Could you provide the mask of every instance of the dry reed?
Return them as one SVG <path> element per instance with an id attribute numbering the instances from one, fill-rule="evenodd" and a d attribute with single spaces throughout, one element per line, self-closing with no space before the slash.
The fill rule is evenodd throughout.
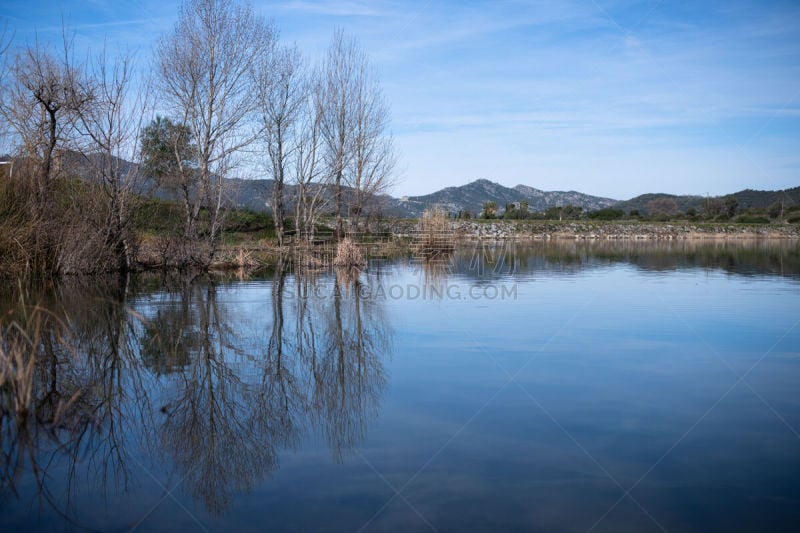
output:
<path id="1" fill-rule="evenodd" d="M 35 412 L 37 389 L 36 369 L 45 357 L 53 357 L 53 354 L 42 353 L 45 338 L 50 332 L 55 334 L 61 344 L 64 324 L 47 311 L 39 307 L 28 308 L 24 306 L 20 316 L 7 322 L 0 320 L 0 414 L 15 414 L 18 420 L 23 420 Z M 59 406 L 54 417 L 60 416 L 68 406 Z M 49 422 L 56 423 L 55 418 Z M 69 403 L 74 402 L 74 397 Z"/>
<path id="2" fill-rule="evenodd" d="M 333 263 L 334 266 L 347 267 L 362 267 L 366 265 L 366 261 L 358 245 L 351 241 L 349 238 L 346 237 L 337 244 L 337 253 Z"/>
<path id="3" fill-rule="evenodd" d="M 415 248 L 417 253 L 424 259 L 429 259 L 454 250 L 454 235 L 446 212 L 440 208 L 433 208 L 425 211 L 420 218 L 418 223 L 417 240 Z"/>
<path id="4" fill-rule="evenodd" d="M 254 268 L 258 266 L 258 262 L 254 259 L 251 252 L 242 248 L 240 248 L 235 258 L 235 262 L 238 267 L 242 269 Z"/>

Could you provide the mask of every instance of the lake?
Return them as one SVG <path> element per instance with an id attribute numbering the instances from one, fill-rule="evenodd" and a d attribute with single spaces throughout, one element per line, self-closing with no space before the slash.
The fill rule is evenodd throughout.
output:
<path id="1" fill-rule="evenodd" d="M 8 285 L 0 294 L 5 338 L 36 345 L 38 353 L 23 414 L 16 412 L 8 384 L 2 390 L 0 497 L 0 531 L 709 531 L 714 530 L 797 531 L 800 520 L 800 244 L 793 242 L 580 242 L 469 244 L 430 260 L 372 258 L 365 272 L 274 270 L 251 276 L 197 277 L 142 275 L 129 279 L 71 279 L 35 292 Z"/>

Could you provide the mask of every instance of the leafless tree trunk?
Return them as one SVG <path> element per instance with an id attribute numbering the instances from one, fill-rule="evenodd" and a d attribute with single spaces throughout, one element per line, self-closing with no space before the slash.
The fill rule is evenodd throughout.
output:
<path id="1" fill-rule="evenodd" d="M 251 81 L 251 66 L 259 60 L 259 55 L 273 38 L 274 31 L 247 6 L 236 5 L 230 0 L 190 0 L 181 6 L 178 20 L 173 31 L 160 40 L 157 47 L 157 57 L 160 91 L 166 105 L 175 119 L 189 127 L 193 137 L 196 156 L 198 183 L 187 221 L 187 236 L 197 242 L 199 238 L 197 223 L 203 206 L 208 210 L 208 227 L 205 241 L 208 247 L 203 257 L 198 258 L 204 266 L 213 259 L 221 229 L 225 179 L 235 167 L 237 154 L 256 139 L 255 128 L 247 128 L 258 103 Z"/>
<path id="2" fill-rule="evenodd" d="M 322 154 L 321 126 L 320 121 L 321 117 L 320 108 L 315 99 L 309 98 L 305 104 L 303 120 L 297 139 L 295 159 L 295 177 L 297 194 L 295 208 L 295 228 L 298 238 L 302 238 L 308 243 L 313 242 L 316 223 L 327 202 L 327 197 L 324 193 L 326 188 L 329 184 L 330 175 L 322 172 L 321 158 Z"/>
<path id="3" fill-rule="evenodd" d="M 317 97 L 320 108 L 321 134 L 326 147 L 326 163 L 334 189 L 334 197 L 337 240 L 344 236 L 342 216 L 343 201 L 342 196 L 342 188 L 346 179 L 345 172 L 352 156 L 352 149 L 354 129 L 353 97 L 355 93 L 355 84 L 359 68 L 366 60 L 364 55 L 357 46 L 354 40 L 345 38 L 342 29 L 337 29 L 334 34 L 322 70 Z"/>
<path id="4" fill-rule="evenodd" d="M 377 80 L 369 72 L 365 63 L 359 69 L 354 98 L 355 125 L 350 175 L 352 176 L 353 198 L 350 210 L 351 226 L 356 232 L 360 230 L 359 221 L 369 201 L 378 195 L 384 193 L 391 187 L 394 168 L 396 162 L 392 139 L 388 133 L 389 119 L 389 111 Z"/>
<path id="5" fill-rule="evenodd" d="M 296 47 L 277 47 L 271 46 L 262 52 L 262 56 L 256 67 L 255 80 L 259 102 L 259 113 L 262 124 L 262 140 L 269 159 L 273 184 L 271 203 L 275 228 L 279 246 L 283 245 L 285 222 L 284 187 L 291 162 L 297 148 L 297 125 L 303 111 L 307 96 L 301 55 Z"/>
<path id="6" fill-rule="evenodd" d="M 75 108 L 86 96 L 80 97 L 72 84 L 74 67 L 68 62 L 70 50 L 65 40 L 65 58 L 56 58 L 50 50 L 42 47 L 37 43 L 24 49 L 11 65 L 9 82 L 3 85 L 3 93 L 0 99 L 0 113 L 6 122 L 22 151 L 22 157 L 36 165 L 35 175 L 36 207 L 41 209 L 49 200 L 49 190 L 57 170 L 55 163 L 57 153 L 65 144 L 73 123 Z"/>
<path id="7" fill-rule="evenodd" d="M 134 246 L 135 234 L 132 227 L 132 209 L 131 202 L 140 176 L 139 165 L 126 161 L 133 161 L 139 152 L 138 143 L 147 108 L 146 93 L 141 90 L 135 94 L 131 91 L 133 69 L 129 57 L 124 56 L 111 63 L 104 51 L 90 63 L 88 69 L 73 85 L 82 87 L 80 93 L 93 95 L 88 105 L 74 106 L 78 117 L 77 128 L 84 141 L 81 151 L 91 175 L 87 177 L 100 188 L 104 197 L 104 215 L 106 220 L 100 223 L 105 249 L 115 257 L 117 271 L 128 272 L 134 260 Z"/>
<path id="8" fill-rule="evenodd" d="M 366 201 L 372 196 L 385 190 L 390 186 L 395 160 L 391 139 L 388 135 L 389 114 L 378 81 L 370 69 L 367 57 L 354 40 L 345 38 L 341 30 L 337 30 L 334 34 L 322 72 L 317 98 L 321 109 L 321 130 L 327 153 L 327 165 L 333 181 L 336 216 L 336 231 L 339 238 L 343 235 L 342 213 L 343 201 L 342 196 L 343 186 L 348 185 L 354 190 L 347 210 L 350 217 L 350 226 L 357 231 L 360 217 Z"/>
<path id="9" fill-rule="evenodd" d="M 9 141 L 14 147 L 16 163 L 14 172 L 17 206 L 24 206 L 27 220 L 21 227 L 27 228 L 25 237 L 18 239 L 24 258 L 24 270 L 35 275 L 51 275 L 59 272 L 63 266 L 64 235 L 68 232 L 67 224 L 56 215 L 56 208 L 63 209 L 50 198 L 56 179 L 61 173 L 61 157 L 72 144 L 74 136 L 74 123 L 76 107 L 84 104 L 91 95 L 79 94 L 73 83 L 75 69 L 71 56 L 71 44 L 65 37 L 63 54 L 61 58 L 50 49 L 35 43 L 21 50 L 10 65 L 8 75 L 0 87 L 0 112 Z"/>

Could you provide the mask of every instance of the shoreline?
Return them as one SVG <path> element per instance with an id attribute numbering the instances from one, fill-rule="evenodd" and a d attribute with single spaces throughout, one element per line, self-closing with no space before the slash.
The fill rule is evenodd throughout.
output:
<path id="1" fill-rule="evenodd" d="M 646 222 L 614 221 L 515 221 L 493 220 L 456 220 L 449 222 L 448 228 L 437 233 L 436 238 L 455 246 L 460 242 L 548 242 L 622 242 L 631 243 L 688 242 L 706 243 L 791 242 L 800 241 L 800 224 L 769 225 L 759 224 Z M 208 271 L 225 272 L 272 267 L 286 261 L 293 261 L 297 254 L 306 259 L 319 254 L 321 260 L 316 266 L 320 267 L 331 261 L 336 252 L 332 241 L 310 248 L 290 244 L 280 248 L 271 240 L 264 239 L 221 246 L 214 261 L 208 267 Z M 373 233 L 359 244 L 369 256 L 377 252 L 382 255 L 390 248 L 390 254 L 406 255 L 412 253 L 419 240 L 429 236 L 419 228 L 417 219 L 382 220 L 370 228 Z M 137 261 L 138 271 L 180 270 L 171 265 L 164 265 L 155 257 L 154 250 L 141 249 Z"/>
<path id="2" fill-rule="evenodd" d="M 566 221 L 510 221 L 482 220 L 478 221 L 450 221 L 449 226 L 452 237 L 459 239 L 504 240 L 508 239 L 523 240 L 626 240 L 643 241 L 678 240 L 800 239 L 800 224 L 769 225 L 765 224 L 650 222 Z M 421 234 L 416 221 L 408 219 L 383 222 L 381 229 L 395 237 L 413 239 Z"/>

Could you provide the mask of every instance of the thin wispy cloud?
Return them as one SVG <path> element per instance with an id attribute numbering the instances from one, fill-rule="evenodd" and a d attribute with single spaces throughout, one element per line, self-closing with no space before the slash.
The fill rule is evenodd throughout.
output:
<path id="1" fill-rule="evenodd" d="M 286 0 L 282 2 L 253 1 L 258 12 L 274 20 L 285 40 L 297 43 L 312 63 L 322 57 L 334 27 L 341 27 L 361 42 L 379 75 L 393 111 L 393 126 L 406 170 L 399 194 L 418 194 L 484 177 L 509 185 L 524 183 L 535 187 L 583 190 L 619 198 L 654 190 L 676 193 L 721 194 L 744 188 L 782 188 L 800 185 L 800 162 L 794 154 L 800 144 L 800 6 L 790 2 L 669 2 L 657 0 L 628 0 L 461 2 L 453 0 L 373 1 Z M 30 37 L 34 27 L 55 37 L 62 11 L 84 42 L 98 44 L 105 38 L 147 50 L 176 17 L 179 2 L 147 0 L 119 3 L 96 0 L 97 8 L 72 0 L 64 2 L 45 1 L 34 20 L 25 4 L 12 4 L 7 13 L 19 36 Z"/>
<path id="2" fill-rule="evenodd" d="M 348 17 L 352 16 L 363 17 L 370 17 L 385 16 L 400 13 L 394 9 L 389 9 L 388 5 L 370 1 L 314 1 L 294 0 L 294 1 L 272 4 L 266 7 L 279 11 L 286 11 L 304 14 L 325 15 L 337 17 Z"/>
<path id="3" fill-rule="evenodd" d="M 115 28 L 127 26 L 135 26 L 151 24 L 153 19 L 148 18 L 146 19 L 136 19 L 116 21 L 109 21 L 97 23 L 71 24 L 67 24 L 66 28 L 71 31 L 94 30 L 98 30 Z M 60 25 L 58 26 L 36 28 L 37 32 L 42 33 L 55 32 L 61 34 L 65 27 Z"/>

